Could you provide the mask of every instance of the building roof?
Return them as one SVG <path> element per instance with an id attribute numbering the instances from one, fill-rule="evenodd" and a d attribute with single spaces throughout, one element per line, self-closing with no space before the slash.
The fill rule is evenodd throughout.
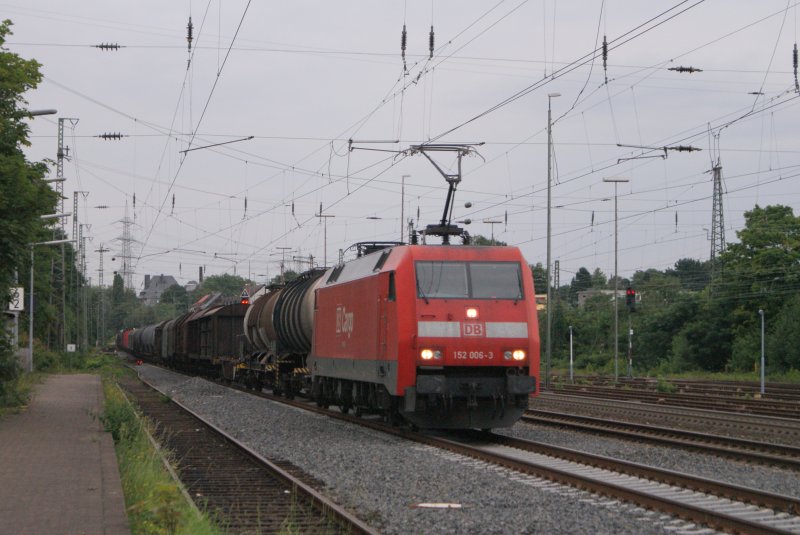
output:
<path id="1" fill-rule="evenodd" d="M 141 299 L 147 304 L 157 304 L 163 292 L 170 287 L 178 284 L 174 277 L 161 274 L 163 275 L 151 276 L 145 276 L 145 288 L 140 292 L 139 297 Z"/>

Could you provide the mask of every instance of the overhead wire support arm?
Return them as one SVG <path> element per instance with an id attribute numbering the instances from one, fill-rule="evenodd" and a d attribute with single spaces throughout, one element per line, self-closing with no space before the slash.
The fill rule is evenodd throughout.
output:
<path id="1" fill-rule="evenodd" d="M 623 148 L 633 148 L 651 151 L 663 151 L 663 154 L 653 155 L 648 155 L 644 154 L 636 156 L 621 158 L 617 159 L 617 163 L 631 160 L 657 158 L 666 159 L 668 156 L 668 151 L 683 152 L 688 152 L 701 151 L 702 149 L 693 146 L 681 145 L 657 147 L 651 146 L 634 145 L 617 143 L 616 146 Z"/>
<path id="2" fill-rule="evenodd" d="M 192 151 L 214 147 L 244 141 L 252 140 L 256 136 L 250 136 L 239 139 L 223 142 L 218 143 L 204 146 L 196 147 L 184 150 L 179 151 L 179 153 L 186 153 Z"/>

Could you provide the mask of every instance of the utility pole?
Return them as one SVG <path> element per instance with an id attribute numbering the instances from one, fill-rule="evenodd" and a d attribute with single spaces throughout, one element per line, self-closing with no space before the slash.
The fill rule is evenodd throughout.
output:
<path id="1" fill-rule="evenodd" d="M 320 207 L 319 212 L 316 216 L 322 219 L 324 223 L 324 260 L 323 267 L 327 267 L 327 219 L 330 218 L 335 217 L 335 215 L 325 214 L 322 213 L 322 203 L 320 203 Z"/>
<path id="2" fill-rule="evenodd" d="M 551 224 L 551 200 L 552 178 L 552 129 L 551 102 L 552 98 L 561 97 L 560 93 L 554 92 L 548 94 L 547 137 L 547 250 L 546 254 L 547 268 L 547 297 L 546 320 L 546 364 L 545 387 L 549 389 L 550 381 L 552 346 L 552 295 L 551 242 L 552 229 Z"/>
<path id="3" fill-rule="evenodd" d="M 51 276 L 52 286 L 51 301 L 57 312 L 57 321 L 50 326 L 48 339 L 53 340 L 53 344 L 61 351 L 65 350 L 66 310 L 65 245 L 62 241 L 59 250 L 61 254 L 51 262 Z M 69 148 L 64 146 L 64 121 L 69 121 L 73 128 L 77 123 L 79 119 L 71 118 L 59 118 L 58 125 L 57 172 L 55 181 L 55 189 L 57 196 L 57 213 L 64 213 L 64 184 L 65 180 L 64 173 L 64 160 L 69 158 Z M 53 232 L 53 240 L 66 239 L 65 223 L 62 218 Z"/>
<path id="4" fill-rule="evenodd" d="M 404 244 L 404 229 L 405 225 L 404 216 L 404 189 L 405 179 L 410 177 L 412 175 L 405 174 L 401 176 L 401 231 L 400 242 Z"/>
<path id="5" fill-rule="evenodd" d="M 111 251 L 101 244 L 100 248 L 94 251 L 100 253 L 99 262 L 99 314 L 98 321 L 99 319 L 98 340 L 103 341 L 105 334 L 105 327 L 104 302 L 105 298 L 104 281 L 104 253 Z"/>
<path id="6" fill-rule="evenodd" d="M 609 182 L 614 183 L 615 192 L 614 197 L 614 248 L 615 252 L 614 257 L 614 359 L 615 383 L 619 381 L 618 362 L 618 299 L 618 287 L 619 283 L 618 260 L 618 207 L 617 203 L 618 199 L 617 190 L 618 183 L 630 182 L 628 178 L 613 177 L 611 178 L 603 178 L 603 182 Z"/>
<path id="7" fill-rule="evenodd" d="M 284 276 L 285 268 L 285 254 L 287 250 L 292 250 L 292 247 L 276 247 L 276 249 L 280 250 L 282 258 L 281 259 L 280 267 L 281 283 L 285 285 L 285 274 Z"/>

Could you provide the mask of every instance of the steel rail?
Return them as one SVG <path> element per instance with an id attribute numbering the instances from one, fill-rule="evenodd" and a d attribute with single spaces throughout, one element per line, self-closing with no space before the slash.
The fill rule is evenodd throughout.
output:
<path id="1" fill-rule="evenodd" d="M 391 426 L 382 422 L 362 418 L 315 406 L 307 401 L 291 400 L 258 391 L 249 390 L 235 385 L 217 383 L 220 385 L 364 427 L 496 465 L 602 495 L 608 496 L 692 521 L 710 527 L 736 533 L 761 534 L 784 534 L 797 533 L 740 516 L 664 496 L 635 489 L 629 484 L 620 484 L 610 481 L 591 477 L 549 465 L 536 463 L 453 440 Z M 477 432 L 465 434 L 472 439 L 479 438 L 491 440 L 496 444 L 582 465 L 589 469 L 596 468 L 668 485 L 678 491 L 683 490 L 699 492 L 720 499 L 734 500 L 741 507 L 749 504 L 793 514 L 800 512 L 800 500 L 790 497 L 624 461 L 500 435 Z"/>
<path id="2" fill-rule="evenodd" d="M 778 465 L 800 470 L 800 448 L 791 446 L 696 432 L 673 428 L 650 425 L 536 409 L 531 409 L 522 418 L 523 422 L 560 426 L 586 431 L 593 431 L 656 444 L 667 444 L 726 456 L 738 459 L 748 460 L 771 465 Z"/>
<path id="3" fill-rule="evenodd" d="M 323 514 L 331 515 L 337 523 L 345 527 L 346 532 L 359 535 L 379 535 L 379 531 L 371 527 L 356 516 L 322 494 L 315 489 L 279 466 L 265 458 L 261 455 L 200 415 L 180 402 L 170 397 L 170 401 L 182 410 L 196 419 L 226 441 L 263 466 L 276 477 L 312 504 L 316 510 Z M 139 380 L 144 384 L 165 396 L 169 396 L 140 376 Z"/>

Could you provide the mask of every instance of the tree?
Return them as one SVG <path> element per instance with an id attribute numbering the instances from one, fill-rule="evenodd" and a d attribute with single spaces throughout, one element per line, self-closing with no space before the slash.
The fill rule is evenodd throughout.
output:
<path id="1" fill-rule="evenodd" d="M 678 260 L 675 264 L 674 269 L 666 269 L 665 275 L 674 276 L 678 278 L 683 288 L 688 290 L 699 291 L 706 287 L 710 281 L 711 275 L 711 265 L 708 261 L 702 262 L 698 260 L 689 258 L 685 258 Z"/>
<path id="2" fill-rule="evenodd" d="M 47 168 L 43 162 L 28 162 L 21 148 L 30 145 L 28 138 L 29 128 L 23 119 L 31 117 L 24 107 L 28 102 L 22 97 L 25 92 L 36 88 L 41 79 L 40 66 L 35 60 L 26 60 L 4 48 L 6 36 L 10 34 L 11 21 L 5 19 L 0 25 L 0 215 L 0 303 L 5 307 L 10 287 L 14 282 L 15 270 L 21 271 L 26 262 L 29 243 L 36 242 L 37 236 L 45 227 L 39 216 L 51 212 L 56 202 L 56 194 L 43 179 Z"/>
<path id="3" fill-rule="evenodd" d="M 605 288 L 608 282 L 607 278 L 603 272 L 599 268 L 595 268 L 594 272 L 592 274 L 592 287 L 594 288 L 601 289 Z"/>
<path id="4" fill-rule="evenodd" d="M 205 278 L 198 288 L 194 290 L 193 295 L 195 299 L 207 294 L 215 292 L 219 292 L 228 297 L 239 297 L 246 284 L 251 282 L 239 276 L 226 274 L 220 275 L 213 275 Z"/>
<path id="5" fill-rule="evenodd" d="M 293 281 L 300 275 L 292 270 L 286 270 L 282 275 L 280 274 L 273 277 L 270 281 L 269 285 L 279 285 L 287 283 Z"/>
<path id="6" fill-rule="evenodd" d="M 493 246 L 491 245 L 500 246 L 506 246 L 509 245 L 505 242 L 495 239 L 493 244 L 491 239 L 479 234 L 477 234 L 471 238 L 471 245 L 478 246 Z"/>
<path id="7" fill-rule="evenodd" d="M 592 287 L 592 276 L 588 270 L 584 267 L 581 267 L 576 273 L 570 284 L 570 296 L 573 302 L 577 302 L 577 297 L 579 292 L 586 291 Z"/>
<path id="8" fill-rule="evenodd" d="M 186 311 L 189 306 L 189 297 L 185 287 L 175 284 L 164 290 L 160 297 L 159 304 L 172 306 L 177 313 L 180 314 Z"/>
<path id="9" fill-rule="evenodd" d="M 36 242 L 38 237 L 43 233 L 45 226 L 39 216 L 51 212 L 56 202 L 56 194 L 43 180 L 47 168 L 43 162 L 28 162 L 22 148 L 31 144 L 28 139 L 29 129 L 24 119 L 31 117 L 25 108 L 27 103 L 23 96 L 27 91 L 36 88 L 41 79 L 40 66 L 35 60 L 26 60 L 4 48 L 6 36 L 11 34 L 11 20 L 5 20 L 0 23 L 0 309 L 5 309 L 10 297 L 10 288 L 17 285 L 14 275 L 32 268 L 28 262 L 28 244 Z M 0 328 L 0 399 L 4 404 L 8 394 L 16 390 L 11 387 L 19 371 L 18 365 L 4 328 Z"/>
<path id="10" fill-rule="evenodd" d="M 534 265 L 530 265 L 534 283 L 534 288 L 537 293 L 542 294 L 547 293 L 547 272 L 545 268 L 540 261 Z"/>

